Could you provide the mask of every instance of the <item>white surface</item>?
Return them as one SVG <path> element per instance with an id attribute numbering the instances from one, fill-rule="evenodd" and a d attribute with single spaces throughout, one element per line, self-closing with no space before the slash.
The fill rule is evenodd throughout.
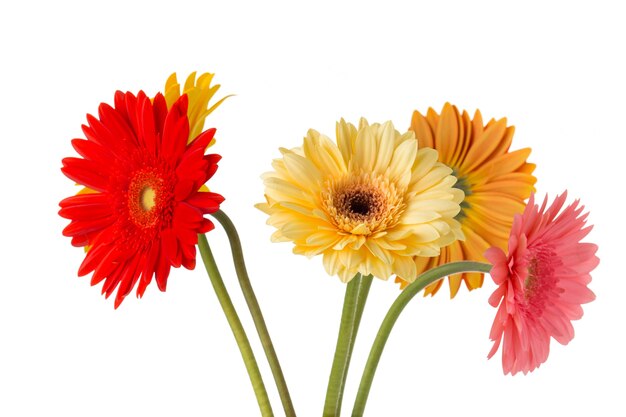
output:
<path id="1" fill-rule="evenodd" d="M 345 285 L 326 275 L 320 261 L 292 255 L 290 244 L 271 244 L 264 215 L 252 207 L 264 195 L 259 175 L 268 169 L 280 146 L 297 147 L 310 126 L 333 136 L 335 121 L 342 117 L 354 122 L 362 115 L 373 121 L 393 120 L 399 129 L 407 128 L 413 109 L 441 108 L 446 100 L 470 111 L 480 107 L 485 119 L 505 117 L 517 128 L 513 148 L 534 147 L 530 160 L 537 163 L 538 191 L 553 196 L 566 188 L 591 210 L 590 222 L 596 225 L 588 240 L 599 243 L 601 261 L 591 285 L 598 299 L 585 308 L 585 317 L 575 324 L 577 335 L 567 348 L 554 343 L 548 362 L 530 376 L 503 377 L 498 358 L 487 362 L 488 334 L 495 310 L 485 303 L 495 285 L 470 293 L 464 290 L 451 302 L 444 291 L 433 299 L 416 299 L 404 313 L 393 332 L 381 362 L 366 411 L 367 416 L 431 416 L 624 415 L 624 272 L 617 267 L 623 258 L 624 214 L 623 184 L 625 68 L 623 60 L 626 32 L 618 2 L 525 2 L 513 7 L 502 2 L 423 2 L 409 6 L 367 3 L 298 5 L 293 2 L 150 3 L 143 7 L 127 1 L 86 4 L 61 2 L 4 3 L 0 8 L 2 98 L 0 104 L 2 149 L 0 153 L 2 270 L 0 278 L 0 416 L 256 416 L 259 412 L 239 354 L 203 269 L 173 271 L 164 295 L 152 284 L 142 301 L 129 296 L 118 311 L 76 273 L 84 254 L 60 234 L 67 221 L 57 216 L 58 202 L 77 190 L 60 172 L 61 158 L 74 155 L 69 139 L 81 136 L 80 125 L 101 101 L 111 102 L 116 89 L 156 93 L 173 70 L 183 77 L 192 70 L 215 72 L 224 94 L 235 93 L 207 122 L 218 129 L 218 144 L 211 150 L 224 155 L 210 188 L 227 196 L 223 208 L 236 222 L 244 243 L 248 266 L 300 416 L 320 416 L 337 332 Z M 346 389 L 343 415 L 349 415 L 367 353 L 382 316 L 398 292 L 392 282 L 375 281 L 366 308 Z M 209 235 L 225 278 L 256 349 L 276 414 L 282 415 L 280 403 L 234 277 L 224 235 L 219 231 Z"/>

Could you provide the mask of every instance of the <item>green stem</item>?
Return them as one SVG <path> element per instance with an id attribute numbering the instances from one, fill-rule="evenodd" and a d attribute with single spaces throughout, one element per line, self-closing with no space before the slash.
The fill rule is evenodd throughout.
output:
<path id="1" fill-rule="evenodd" d="M 259 369 L 248 339 L 222 279 L 205 235 L 200 233 L 198 236 L 198 246 L 204 263 L 214 289 L 237 343 L 246 367 L 248 373 L 263 417 L 273 417 L 273 413 L 271 407 Z"/>
<path id="2" fill-rule="evenodd" d="M 272 372 L 279 393 L 286 417 L 296 417 L 296 415 L 285 379 L 271 339 L 258 302 L 250 282 L 245 263 L 241 243 L 236 228 L 228 216 L 223 211 L 219 210 L 211 215 L 222 225 L 229 239 L 238 280 L 252 317 Z"/>
<path id="3" fill-rule="evenodd" d="M 347 284 L 339 332 L 333 363 L 330 374 L 323 414 L 324 417 L 339 417 L 340 415 L 343 393 L 351 357 L 360 322 L 373 277 L 370 275 L 364 277 L 358 274 Z"/>
<path id="4" fill-rule="evenodd" d="M 359 387 L 352 414 L 352 417 L 362 417 L 375 373 L 386 342 L 394 325 L 400 314 L 413 297 L 428 285 L 447 276 L 454 274 L 468 272 L 476 272 L 489 273 L 492 265 L 484 263 L 468 261 L 461 261 L 446 264 L 432 269 L 422 274 L 412 283 L 401 292 L 390 308 L 381 325 L 370 352 Z"/>

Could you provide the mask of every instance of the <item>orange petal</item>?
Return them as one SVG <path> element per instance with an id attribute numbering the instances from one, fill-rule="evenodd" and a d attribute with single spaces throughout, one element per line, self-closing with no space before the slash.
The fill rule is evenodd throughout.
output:
<path id="1" fill-rule="evenodd" d="M 418 111 L 414 111 L 411 122 L 410 130 L 414 132 L 416 137 L 418 141 L 418 148 L 427 147 L 434 148 L 434 135 L 431 127 L 426 118 L 419 113 Z"/>

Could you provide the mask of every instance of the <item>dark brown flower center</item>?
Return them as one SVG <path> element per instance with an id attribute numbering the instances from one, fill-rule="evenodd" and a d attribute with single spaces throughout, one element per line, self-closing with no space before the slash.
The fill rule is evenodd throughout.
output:
<path id="1" fill-rule="evenodd" d="M 334 224 L 341 230 L 360 235 L 368 235 L 383 230 L 396 223 L 404 207 L 401 193 L 385 177 L 373 177 L 366 174 L 355 176 L 349 176 L 340 181 L 328 183 L 326 189 L 322 195 L 324 207 Z"/>
<path id="2" fill-rule="evenodd" d="M 370 214 L 378 210 L 384 202 L 381 200 L 384 200 L 377 190 L 346 190 L 346 192 L 338 194 L 338 205 L 343 213 L 349 217 L 364 218 Z"/>

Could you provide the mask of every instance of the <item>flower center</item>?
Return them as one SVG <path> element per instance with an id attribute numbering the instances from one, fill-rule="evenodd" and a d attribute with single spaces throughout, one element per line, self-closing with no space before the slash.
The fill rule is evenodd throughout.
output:
<path id="1" fill-rule="evenodd" d="M 361 192 L 357 192 L 347 198 L 349 206 L 349 212 L 357 215 L 361 215 L 366 216 L 370 211 L 370 209 L 375 202 L 375 195 L 370 193 Z"/>
<path id="2" fill-rule="evenodd" d="M 532 313 L 538 316 L 542 314 L 547 302 L 555 296 L 559 291 L 556 284 L 558 280 L 554 270 L 558 270 L 559 259 L 550 246 L 539 245 L 540 246 L 532 248 L 528 254 L 527 275 L 524 281 L 523 297 L 526 305 Z"/>
<path id="3" fill-rule="evenodd" d="M 528 262 L 528 267 L 527 276 L 524 282 L 524 291 L 527 298 L 532 296 L 535 292 L 540 283 L 540 275 L 538 276 L 539 269 L 540 265 L 537 258 L 533 258 Z"/>
<path id="4" fill-rule="evenodd" d="M 131 180 L 128 187 L 127 198 L 127 205 L 130 219 L 133 224 L 143 229 L 151 228 L 171 217 L 168 208 L 171 204 L 171 193 L 165 185 L 165 182 L 158 170 L 151 168 L 145 168 L 136 172 L 131 176 Z"/>
<path id="5" fill-rule="evenodd" d="M 141 191 L 140 195 L 141 205 L 144 211 L 150 211 L 155 205 L 155 198 L 156 194 L 153 188 L 148 186 Z"/>
<path id="6" fill-rule="evenodd" d="M 402 195 L 388 179 L 381 176 L 376 177 L 369 174 L 349 175 L 339 180 L 329 180 L 325 185 L 322 195 L 322 205 L 333 223 L 338 229 L 357 235 L 367 235 L 384 230 L 396 224 L 405 206 L 403 202 Z"/>

